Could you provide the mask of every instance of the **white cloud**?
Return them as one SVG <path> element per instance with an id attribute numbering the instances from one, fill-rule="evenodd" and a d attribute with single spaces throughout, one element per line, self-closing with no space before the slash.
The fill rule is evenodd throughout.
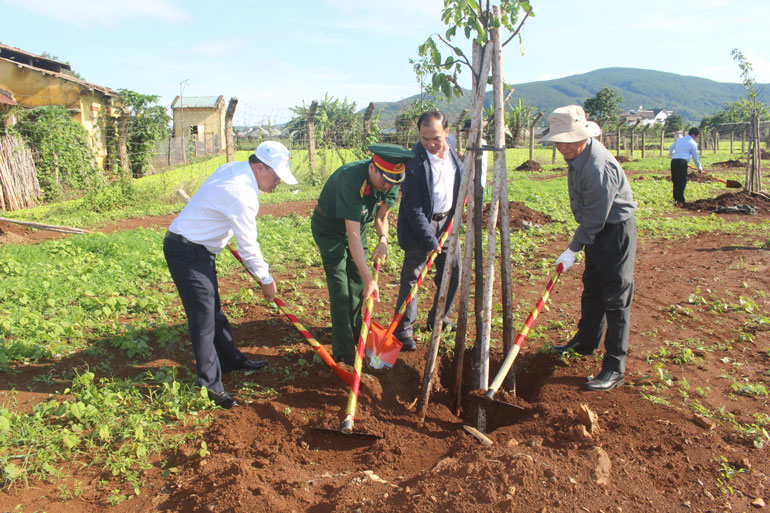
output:
<path id="1" fill-rule="evenodd" d="M 553 74 L 546 72 L 540 72 L 537 76 L 535 80 L 535 81 L 539 81 L 552 80 L 562 78 L 568 76 L 565 74 Z"/>
<path id="2" fill-rule="evenodd" d="M 246 38 L 242 37 L 232 37 L 213 40 L 195 46 L 190 50 L 193 54 L 205 57 L 226 58 L 236 57 L 241 52 L 243 47 L 247 42 Z"/>
<path id="3" fill-rule="evenodd" d="M 114 0 L 7 0 L 8 3 L 17 7 L 49 16 L 61 21 L 82 25 L 94 22 L 104 26 L 112 26 L 129 18 L 142 17 L 147 17 L 171 21 L 183 21 L 189 18 L 188 13 L 169 0 L 132 0 L 127 2 Z"/>

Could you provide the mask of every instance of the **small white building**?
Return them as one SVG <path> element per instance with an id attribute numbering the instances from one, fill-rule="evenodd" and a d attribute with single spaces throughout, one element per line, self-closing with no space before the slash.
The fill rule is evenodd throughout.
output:
<path id="1" fill-rule="evenodd" d="M 619 118 L 622 123 L 630 125 L 635 125 L 639 120 L 642 126 L 652 125 L 658 123 L 663 124 L 672 113 L 673 115 L 673 111 L 660 109 L 644 109 L 641 105 L 639 108 L 620 113 Z"/>

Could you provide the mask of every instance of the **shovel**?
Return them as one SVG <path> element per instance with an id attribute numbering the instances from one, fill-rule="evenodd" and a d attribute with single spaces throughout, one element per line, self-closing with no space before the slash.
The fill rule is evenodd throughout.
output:
<path id="1" fill-rule="evenodd" d="M 353 375 L 340 367 L 326 350 L 309 332 L 300 322 L 298 318 L 291 312 L 286 304 L 279 297 L 274 297 L 273 301 L 294 326 L 303 336 L 308 343 L 319 355 L 324 363 L 330 367 L 339 378 L 349 385 L 353 385 Z M 258 278 L 251 273 L 245 265 L 238 252 L 230 242 L 226 247 L 237 260 L 241 263 L 252 278 L 259 283 Z M 176 195 L 186 202 L 191 198 L 182 189 L 176 190 Z"/>
<path id="2" fill-rule="evenodd" d="M 551 292 L 563 270 L 563 264 L 560 263 L 550 278 L 545 290 L 527 319 L 524 326 L 516 338 L 513 345 L 507 354 L 498 372 L 483 398 L 509 408 L 515 408 L 518 413 L 524 409 L 520 407 L 506 402 L 494 400 L 495 395 L 511 368 L 521 349 L 522 345 L 530 330 L 549 298 Z"/>
<path id="3" fill-rule="evenodd" d="M 353 379 L 346 409 L 346 415 L 340 431 L 327 428 L 314 428 L 316 431 L 353 437 L 357 438 L 374 440 L 382 438 L 380 436 L 367 433 L 353 431 L 355 412 L 356 414 L 358 396 L 360 388 L 360 379 L 364 354 L 365 341 L 372 322 L 371 317 L 373 306 L 373 300 L 370 295 L 366 301 L 363 320 L 354 361 L 354 368 Z M 380 261 L 379 257 L 375 259 L 373 280 L 377 283 L 379 272 Z"/>
<path id="4" fill-rule="evenodd" d="M 714 180 L 721 182 L 725 184 L 727 188 L 741 188 L 743 187 L 741 183 L 735 180 L 730 179 L 726 180 L 704 172 L 703 174 Z M 699 171 L 695 166 L 688 165 L 688 167 L 696 171 Z"/>
<path id="5" fill-rule="evenodd" d="M 417 280 L 387 329 L 384 328 L 374 320 L 371 325 L 371 330 L 366 341 L 366 354 L 368 366 L 373 369 L 393 368 L 403 344 L 392 335 L 399 324 L 408 306 L 416 295 L 427 273 L 438 255 L 438 251 L 442 248 L 452 229 L 453 219 L 449 220 L 438 242 L 438 249 L 434 249 L 429 255 L 423 268 Z"/>

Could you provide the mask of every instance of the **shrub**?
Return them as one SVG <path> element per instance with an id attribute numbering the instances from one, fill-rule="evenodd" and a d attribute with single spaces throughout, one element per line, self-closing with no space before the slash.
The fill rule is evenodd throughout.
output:
<path id="1" fill-rule="evenodd" d="M 72 119 L 66 108 L 62 106 L 45 106 L 27 110 L 19 109 L 15 112 L 18 122 L 9 130 L 24 139 L 33 150 L 38 180 L 45 200 L 49 201 L 57 199 L 65 192 L 73 190 L 83 190 L 94 176 L 98 176 L 100 172 L 96 163 L 89 135 L 85 128 Z"/>

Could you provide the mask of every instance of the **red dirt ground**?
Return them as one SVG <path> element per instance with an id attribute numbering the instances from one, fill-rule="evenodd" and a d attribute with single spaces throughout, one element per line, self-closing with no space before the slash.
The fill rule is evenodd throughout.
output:
<path id="1" fill-rule="evenodd" d="M 768 332 L 744 327 L 753 337 L 735 338 L 747 317 L 734 311 L 718 312 L 689 302 L 691 293 L 737 302 L 739 296 L 752 297 L 761 312 L 770 309 L 770 284 L 769 253 L 742 236 L 715 233 L 689 237 L 685 243 L 659 239 L 640 240 L 626 385 L 608 393 L 590 393 L 579 390 L 586 377 L 600 370 L 595 357 L 563 360 L 538 348 L 566 341 L 578 320 L 582 264 L 564 274 L 553 290 L 551 308 L 543 312 L 535 325 L 554 328 L 530 335 L 515 366 L 517 397 L 501 391 L 496 398 L 521 405 L 525 412 L 510 414 L 510 408 L 493 405 L 487 409 L 492 446 L 486 448 L 462 429 L 464 421 L 450 409 L 451 361 L 442 352 L 438 382 L 423 425 L 418 422 L 413 405 L 419 391 L 426 354 L 424 343 L 415 352 L 402 354 L 392 370 L 364 377 L 355 428 L 383 437 L 375 442 L 316 432 L 313 427 L 339 428 L 347 399 L 347 387 L 323 366 L 297 366 L 298 358 L 312 359 L 312 350 L 277 312 L 260 305 L 240 305 L 245 314 L 231 324 L 244 352 L 254 359 L 268 359 L 273 366 L 292 364 L 293 375 L 264 373 L 228 375 L 225 385 L 243 404 L 232 410 L 215 412 L 215 420 L 203 436 L 210 454 L 202 460 L 193 444 L 163 456 L 179 472 L 163 477 L 160 468 L 149 472 L 142 495 L 112 508 L 88 489 L 78 498 L 62 501 L 54 485 L 35 482 L 0 493 L 0 511 L 13 511 L 17 504 L 25 511 L 70 512 L 383 512 L 558 512 L 747 511 L 759 509 L 757 500 L 770 501 L 770 461 L 765 450 L 755 449 L 727 423 L 698 419 L 681 401 L 679 390 L 686 382 L 693 396 L 697 386 L 711 389 L 700 401 L 711 410 L 723 406 L 741 422 L 751 422 L 748 412 L 767 411 L 767 399 L 725 394 L 727 376 L 767 385 L 770 362 Z M 660 382 L 646 360 L 670 342 L 681 342 L 698 338 L 710 347 L 719 341 L 733 344 L 732 352 L 695 350 L 694 363 L 674 367 L 671 390 L 655 388 Z M 88 362 L 75 359 L 26 367 L 11 377 L 15 390 L 27 390 L 19 403 L 43 399 L 48 389 L 31 378 L 53 366 L 74 368 Z M 159 350 L 131 371 L 170 365 L 195 366 L 188 347 Z M 533 306 L 546 284 L 539 278 L 514 282 L 514 300 Z M 393 313 L 396 273 L 381 276 L 383 300 L 374 310 L 381 323 Z M 745 468 L 728 482 L 734 493 L 720 491 L 719 455 L 735 468 Z M 325 289 L 312 285 L 321 272 L 310 268 L 303 288 L 312 300 L 328 300 Z M 531 256 L 532 261 L 557 255 L 569 241 L 557 238 Z M 241 272 L 232 272 L 221 279 L 223 293 L 239 289 L 245 283 Z M 273 399 L 255 396 L 243 387 L 247 380 L 278 391 Z M 94 486 L 101 476 L 87 469 L 73 469 L 73 477 Z M 135 226 L 162 226 L 158 218 L 116 223 L 116 230 Z M 492 374 L 500 363 L 499 332 L 493 331 Z M 421 294 L 424 305 L 436 289 L 428 279 Z M 671 407 L 641 398 L 642 394 L 667 398 Z M 316 334 L 326 323 L 325 318 L 307 326 Z M 517 330 L 525 319 L 515 319 Z M 302 203 L 301 212 L 313 207 Z"/>

